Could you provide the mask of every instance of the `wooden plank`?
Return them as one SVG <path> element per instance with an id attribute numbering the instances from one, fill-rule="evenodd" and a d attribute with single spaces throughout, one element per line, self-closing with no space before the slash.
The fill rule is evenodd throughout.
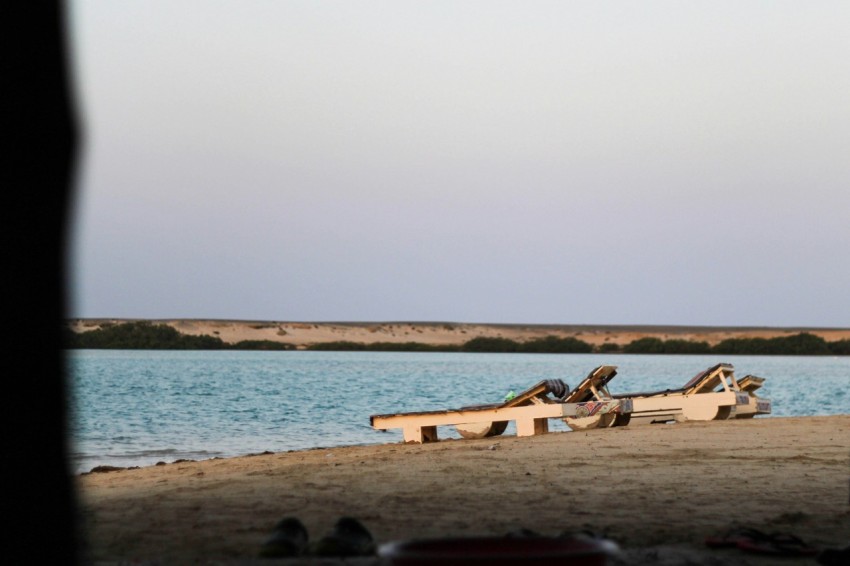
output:
<path id="1" fill-rule="evenodd" d="M 429 426 L 450 425 L 488 421 L 508 421 L 520 419 L 551 418 L 558 418 L 575 415 L 580 404 L 572 404 L 552 403 L 550 404 L 537 404 L 514 407 L 502 407 L 487 409 L 452 410 L 409 413 L 403 413 L 392 415 L 374 415 L 370 417 L 372 426 L 377 429 L 400 428 L 407 426 Z"/>
<path id="2" fill-rule="evenodd" d="M 524 404 L 542 395 L 545 396 L 548 391 L 548 387 L 545 381 L 542 381 L 534 386 L 522 392 L 513 398 L 505 402 L 500 406 L 505 407 L 510 407 Z"/>
<path id="3" fill-rule="evenodd" d="M 516 422 L 517 436 L 522 437 L 548 433 L 548 419 L 543 418 L 541 419 L 518 419 Z"/>
<path id="4" fill-rule="evenodd" d="M 372 415 L 370 420 L 373 427 L 380 430 L 400 427 L 403 431 L 404 441 L 418 443 L 438 441 L 437 426 L 477 423 L 483 421 L 497 422 L 516 421 L 517 436 L 533 436 L 549 432 L 548 419 L 578 416 L 601 413 L 629 413 L 632 409 L 632 400 L 628 400 L 575 403 L 547 403 L 510 407 L 470 408 L 459 410 L 452 410 L 406 413 L 391 415 Z"/>

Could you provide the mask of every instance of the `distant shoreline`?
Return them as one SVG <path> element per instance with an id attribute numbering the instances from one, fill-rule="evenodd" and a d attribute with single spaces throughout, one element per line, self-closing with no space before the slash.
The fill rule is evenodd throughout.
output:
<path id="1" fill-rule="evenodd" d="M 654 324 L 639 325 L 619 324 L 566 324 L 544 323 L 502 323 L 439 321 L 405 321 L 401 320 L 371 321 L 310 321 L 288 320 L 181 318 L 110 318 L 106 317 L 76 318 L 66 318 L 67 323 L 71 325 L 81 324 L 97 326 L 106 323 L 116 324 L 128 322 L 144 321 L 163 324 L 176 324 L 243 325 L 247 326 L 266 325 L 304 325 L 324 327 L 335 327 L 368 328 L 376 326 L 392 326 L 443 327 L 447 325 L 469 327 L 487 327 L 513 329 L 535 329 L 583 332 L 592 331 L 661 333 L 668 332 L 687 332 L 702 333 L 725 332 L 769 332 L 779 335 L 783 333 L 816 332 L 850 332 L 850 327 L 792 326 L 738 326 Z"/>
<path id="2" fill-rule="evenodd" d="M 73 332 L 80 333 L 126 323 L 144 321 L 168 326 L 185 335 L 217 337 L 229 345 L 244 341 L 267 341 L 289 344 L 300 350 L 318 344 L 337 342 L 364 344 L 388 343 L 399 344 L 412 342 L 436 346 L 461 345 L 474 338 L 498 338 L 522 342 L 552 336 L 560 338 L 575 338 L 597 347 L 606 344 L 624 345 L 643 338 L 705 342 L 713 346 L 726 339 L 758 338 L 769 339 L 807 333 L 820 337 L 829 342 L 850 340 L 850 328 L 796 327 L 722 327 L 718 326 L 541 324 L 430 322 L 306 322 L 263 320 L 191 319 L 154 319 L 79 318 L 66 320 L 67 327 Z"/>

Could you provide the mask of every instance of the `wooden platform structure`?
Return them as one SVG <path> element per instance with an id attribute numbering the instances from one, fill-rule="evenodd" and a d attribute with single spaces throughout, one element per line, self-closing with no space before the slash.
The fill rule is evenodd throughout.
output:
<path id="1" fill-rule="evenodd" d="M 377 415 L 370 416 L 371 427 L 380 430 L 402 428 L 405 442 L 421 443 L 438 441 L 437 426 L 454 426 L 463 438 L 483 438 L 502 434 L 511 420 L 516 423 L 517 436 L 530 436 L 549 432 L 548 419 L 559 418 L 573 430 L 582 430 L 640 424 L 749 418 L 771 412 L 771 401 L 756 396 L 755 391 L 763 385 L 764 378 L 749 375 L 737 382 L 732 364 L 721 363 L 700 372 L 680 388 L 638 393 L 611 394 L 607 385 L 617 374 L 617 366 L 603 365 L 592 370 L 576 388 L 571 390 L 561 380 L 544 380 L 501 404 L 476 405 L 457 409 Z"/>
<path id="2" fill-rule="evenodd" d="M 611 395 L 612 399 L 631 399 L 633 403 L 633 410 L 630 415 L 630 422 L 634 424 L 718 420 L 740 417 L 745 418 L 770 412 L 770 403 L 759 405 L 755 404 L 753 394 L 742 389 L 735 378 L 733 365 L 725 363 L 720 363 L 699 373 L 680 388 L 650 392 L 628 393 Z M 759 378 L 755 378 L 751 383 L 751 387 L 759 387 L 761 382 L 756 383 Z"/>
<path id="3" fill-rule="evenodd" d="M 571 391 L 564 397 L 564 402 L 577 403 L 592 401 L 611 401 L 613 397 L 608 390 L 608 384 L 617 374 L 617 366 L 603 365 L 595 368 Z M 573 430 L 585 430 L 593 428 L 603 428 L 615 426 L 625 426 L 630 422 L 631 412 L 611 412 L 607 413 L 599 412 L 593 415 L 584 417 L 577 416 L 565 418 L 564 422 Z"/>
<path id="4" fill-rule="evenodd" d="M 770 414 L 772 411 L 772 402 L 768 399 L 762 398 L 755 393 L 763 384 L 766 379 L 752 375 L 747 375 L 737 380 L 740 389 L 749 395 L 751 401 L 746 405 L 738 406 L 735 414 L 735 418 L 752 418 L 757 415 L 762 414 Z"/>
<path id="5" fill-rule="evenodd" d="M 376 415 L 370 416 L 371 427 L 381 430 L 401 428 L 405 442 L 420 443 L 438 441 L 437 426 L 455 426 L 465 438 L 479 438 L 501 434 L 511 420 L 516 423 L 517 436 L 532 436 L 549 432 L 548 418 L 563 419 L 567 417 L 587 418 L 599 414 L 629 414 L 633 403 L 628 399 L 591 400 L 574 403 L 566 403 L 549 396 L 553 389 L 553 380 L 541 382 L 501 404 L 479 405 L 456 409 Z"/>

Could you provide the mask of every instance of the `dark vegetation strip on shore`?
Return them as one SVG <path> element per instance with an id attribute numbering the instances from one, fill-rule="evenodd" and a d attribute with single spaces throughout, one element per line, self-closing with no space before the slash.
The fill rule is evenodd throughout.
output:
<path id="1" fill-rule="evenodd" d="M 522 342 L 504 338 L 482 337 L 474 338 L 459 345 L 433 345 L 414 342 L 385 342 L 365 343 L 342 341 L 320 343 L 309 346 L 307 350 L 328 351 L 377 351 L 515 353 L 616 353 L 639 354 L 711 354 L 734 355 L 850 355 L 850 340 L 828 341 L 809 333 L 803 332 L 794 335 L 770 338 L 729 338 L 711 347 L 707 342 L 676 339 L 664 340 L 652 337 L 641 338 L 624 345 L 607 343 L 597 347 L 574 337 L 547 336 Z M 103 326 L 95 330 L 79 333 L 66 328 L 65 347 L 69 349 L 204 350 L 297 350 L 296 344 L 267 340 L 248 340 L 230 344 L 210 335 L 186 335 L 165 324 L 152 324 L 148 320 Z"/>

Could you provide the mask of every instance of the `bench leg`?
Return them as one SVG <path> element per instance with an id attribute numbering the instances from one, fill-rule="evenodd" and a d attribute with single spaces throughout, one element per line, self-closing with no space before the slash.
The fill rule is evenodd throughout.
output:
<path id="1" fill-rule="evenodd" d="M 532 419 L 516 420 L 517 436 L 531 436 L 549 433 L 548 423 L 548 419 L 544 418 L 539 419 Z"/>
<path id="2" fill-rule="evenodd" d="M 436 426 L 412 426 L 403 428 L 403 434 L 405 443 L 417 443 L 434 442 L 438 441 L 438 438 Z"/>

